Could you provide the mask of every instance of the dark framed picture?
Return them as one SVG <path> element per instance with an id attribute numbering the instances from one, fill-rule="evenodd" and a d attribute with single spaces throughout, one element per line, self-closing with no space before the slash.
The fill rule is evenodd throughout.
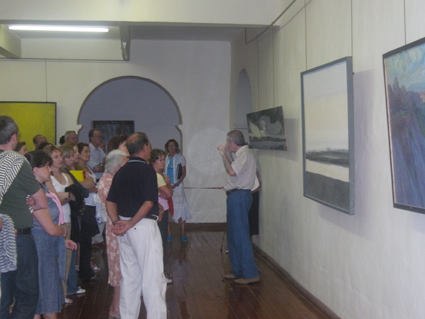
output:
<path id="1" fill-rule="evenodd" d="M 303 160 L 304 196 L 337 210 L 351 215 L 355 213 L 354 188 L 354 111 L 353 88 L 352 57 L 346 57 L 301 73 L 302 99 L 303 154 Z"/>
<path id="2" fill-rule="evenodd" d="M 394 207 L 417 212 L 425 213 L 425 38 L 389 52 L 383 55 L 384 76 L 386 95 L 386 100 L 391 168 L 393 199 Z"/>
<path id="3" fill-rule="evenodd" d="M 92 128 L 99 129 L 102 133 L 103 137 L 103 141 L 106 147 L 107 147 L 109 141 L 112 137 L 116 135 L 125 134 L 128 136 L 134 133 L 134 121 L 112 121 L 104 120 L 106 121 L 97 120 L 93 120 L 92 123 Z"/>
<path id="4" fill-rule="evenodd" d="M 267 109 L 247 114 L 249 140 L 250 148 L 258 149 L 287 150 L 286 135 L 285 131 L 283 111 L 282 106 Z"/>

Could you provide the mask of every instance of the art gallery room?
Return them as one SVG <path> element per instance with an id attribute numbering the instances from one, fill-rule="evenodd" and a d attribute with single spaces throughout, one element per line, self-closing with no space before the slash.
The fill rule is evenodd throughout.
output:
<path id="1" fill-rule="evenodd" d="M 187 224 L 221 224 L 226 222 L 226 194 L 222 189 L 227 177 L 217 146 L 225 143 L 227 131 L 238 129 L 248 134 L 247 114 L 281 106 L 286 140 L 285 150 L 251 149 L 257 161 L 262 184 L 260 192 L 259 233 L 252 238 L 256 253 L 269 260 L 306 298 L 332 318 L 425 318 L 425 206 L 421 200 L 425 191 L 422 177 L 425 173 L 425 110 L 416 105 L 413 117 L 402 123 L 390 111 L 388 105 L 395 86 L 388 53 L 395 51 L 397 61 L 406 59 L 406 46 L 425 37 L 425 0 L 188 0 L 170 1 L 159 0 L 64 1 L 0 0 L 0 102 L 56 102 L 56 144 L 67 129 L 79 132 L 81 141 L 88 142 L 87 134 L 93 121 L 134 121 L 135 131 L 147 132 L 154 148 L 163 148 L 169 137 L 178 140 L 187 162 L 186 193 L 192 216 Z M 317 195 L 320 184 L 309 185 L 314 195 L 306 193 L 306 151 L 314 149 L 323 140 L 339 138 L 340 125 L 333 131 L 328 125 L 341 124 L 349 160 L 345 163 L 347 192 L 346 208 L 338 207 Z M 308 90 L 306 82 L 311 70 L 320 72 L 311 90 L 321 90 L 328 82 L 325 69 L 336 61 L 342 61 L 348 65 L 342 78 L 333 79 L 331 84 L 346 83 L 341 113 L 335 113 L 332 107 L 311 113 L 306 108 Z M 100 35 L 83 35 L 8 30 L 10 24 L 32 24 L 108 26 L 110 32 Z M 422 105 L 425 80 L 423 69 L 425 55 L 416 49 L 409 54 L 408 72 L 398 73 L 401 91 L 417 90 Z M 418 124 L 420 137 L 412 137 L 411 130 L 400 125 L 414 125 Z M 326 196 L 337 196 L 331 191 Z"/>

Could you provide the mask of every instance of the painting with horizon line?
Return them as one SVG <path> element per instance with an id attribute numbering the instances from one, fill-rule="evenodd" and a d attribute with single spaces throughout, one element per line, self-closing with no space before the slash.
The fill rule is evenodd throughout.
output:
<path id="1" fill-rule="evenodd" d="M 302 97 L 304 186 L 304 196 L 340 211 L 349 214 L 354 214 L 354 126 L 353 91 L 352 60 L 350 56 L 301 73 Z"/>
<path id="2" fill-rule="evenodd" d="M 383 55 L 385 86 L 386 90 L 387 112 L 392 180 L 393 200 L 394 207 L 422 213 L 425 213 L 425 38 L 424 38 L 387 53 Z"/>

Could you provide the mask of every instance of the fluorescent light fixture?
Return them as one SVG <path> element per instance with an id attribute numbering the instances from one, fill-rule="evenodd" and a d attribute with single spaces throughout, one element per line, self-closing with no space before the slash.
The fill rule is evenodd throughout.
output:
<path id="1" fill-rule="evenodd" d="M 10 25 L 8 28 L 11 30 L 15 30 L 36 31 L 48 31 L 71 32 L 108 32 L 110 28 L 106 27 L 102 27 L 80 26 L 70 26 L 48 25 Z"/>

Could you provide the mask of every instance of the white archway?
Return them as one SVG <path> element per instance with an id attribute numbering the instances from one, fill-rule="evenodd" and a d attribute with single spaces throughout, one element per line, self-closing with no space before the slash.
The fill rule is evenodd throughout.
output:
<path id="1" fill-rule="evenodd" d="M 83 125 L 79 133 L 80 141 L 88 142 L 88 133 L 92 126 L 92 121 L 96 120 L 103 121 L 134 121 L 134 125 L 135 131 L 141 131 L 147 134 L 152 144 L 152 148 L 158 148 L 163 149 L 165 142 L 172 137 L 181 143 L 181 134 L 177 127 L 182 122 L 180 113 L 177 104 L 169 93 L 162 87 L 156 83 L 145 78 L 130 76 L 111 79 L 105 82 L 94 89 L 85 100 L 80 110 L 77 123 Z"/>

